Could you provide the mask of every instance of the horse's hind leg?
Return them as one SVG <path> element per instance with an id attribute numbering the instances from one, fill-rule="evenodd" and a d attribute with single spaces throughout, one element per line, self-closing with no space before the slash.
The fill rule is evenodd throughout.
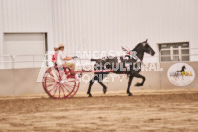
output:
<path id="1" fill-rule="evenodd" d="M 127 92 L 129 96 L 132 96 L 132 93 L 130 91 L 130 87 L 133 79 L 133 75 L 131 73 L 130 75 L 128 85 Z"/>
<path id="2" fill-rule="evenodd" d="M 103 87 L 103 93 L 105 94 L 107 90 L 107 87 L 103 84 L 102 80 L 109 74 L 106 73 L 104 74 L 99 74 L 98 80 L 99 84 Z"/>
<path id="3" fill-rule="evenodd" d="M 98 74 L 100 73 L 96 74 L 94 74 L 94 78 L 93 76 L 92 80 L 90 80 L 89 88 L 88 89 L 87 94 L 89 94 L 89 97 L 92 97 L 91 90 L 91 88 L 94 82 L 96 81 L 100 82 L 98 83 L 103 86 L 103 90 L 104 94 L 106 93 L 107 89 L 107 88 L 102 82 L 102 80 L 109 74 L 107 73 L 103 74 L 103 73 Z"/>
<path id="4" fill-rule="evenodd" d="M 107 88 L 102 82 L 98 82 L 103 86 L 103 93 L 105 94 L 107 90 Z"/>
<path id="5" fill-rule="evenodd" d="M 94 76 L 90 81 L 89 87 L 87 93 L 88 95 L 89 93 L 89 97 L 92 97 L 91 92 L 91 88 L 93 84 L 97 79 L 98 81 L 98 78 L 96 74 L 94 74 Z"/>

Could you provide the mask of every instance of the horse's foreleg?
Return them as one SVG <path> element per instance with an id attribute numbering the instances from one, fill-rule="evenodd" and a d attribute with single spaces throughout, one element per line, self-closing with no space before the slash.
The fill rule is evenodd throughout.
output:
<path id="1" fill-rule="evenodd" d="M 144 83 L 146 79 L 145 77 L 138 73 L 134 73 L 133 76 L 139 78 L 143 79 L 142 80 L 142 82 L 141 83 L 137 82 L 135 86 L 143 86 Z"/>
<path id="2" fill-rule="evenodd" d="M 130 91 L 130 87 L 132 82 L 133 76 L 131 73 L 130 75 L 128 84 L 127 93 L 129 96 L 132 96 L 132 93 Z"/>

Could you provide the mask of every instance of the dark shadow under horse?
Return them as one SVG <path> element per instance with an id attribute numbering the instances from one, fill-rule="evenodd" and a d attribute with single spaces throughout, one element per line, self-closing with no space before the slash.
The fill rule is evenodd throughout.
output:
<path id="1" fill-rule="evenodd" d="M 132 96 L 132 93 L 130 92 L 130 88 L 132 81 L 134 77 L 143 79 L 141 83 L 138 83 L 134 86 L 143 86 L 144 83 L 146 79 L 144 76 L 139 73 L 141 71 L 141 67 L 144 56 L 144 53 L 147 53 L 153 56 L 154 56 L 155 52 L 154 51 L 147 42 L 147 40 L 145 41 L 140 43 L 136 45 L 136 46 L 133 50 L 129 51 L 132 53 L 136 53 L 136 56 L 130 56 L 130 55 L 126 57 L 125 56 L 113 57 L 108 56 L 104 58 L 100 59 L 91 59 L 91 61 L 96 61 L 95 65 L 94 66 L 94 70 L 101 70 L 100 72 L 95 72 L 93 77 L 91 81 L 90 79 L 90 82 L 87 94 L 90 96 L 88 97 L 92 97 L 91 90 L 91 88 L 94 82 L 97 81 L 102 85 L 104 94 L 106 93 L 107 89 L 107 88 L 102 82 L 102 80 L 111 72 L 107 72 L 101 71 L 103 70 L 109 69 L 107 70 L 113 69 L 112 72 L 118 74 L 127 74 L 129 77 L 127 92 L 128 96 Z"/>

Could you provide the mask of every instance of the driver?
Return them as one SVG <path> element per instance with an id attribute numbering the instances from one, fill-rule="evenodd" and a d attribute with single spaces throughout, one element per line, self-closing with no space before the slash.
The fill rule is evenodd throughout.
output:
<path id="1" fill-rule="evenodd" d="M 57 65 L 60 66 L 67 66 L 73 69 L 74 71 L 75 69 L 75 64 L 73 63 L 71 63 L 65 62 L 70 60 L 74 58 L 72 57 L 65 56 L 64 51 L 63 53 L 64 49 L 64 45 L 62 44 L 60 44 L 58 48 L 59 50 L 57 60 Z"/>

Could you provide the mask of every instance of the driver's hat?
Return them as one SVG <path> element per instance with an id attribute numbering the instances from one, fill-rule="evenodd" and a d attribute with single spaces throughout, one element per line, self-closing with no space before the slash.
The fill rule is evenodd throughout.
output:
<path id="1" fill-rule="evenodd" d="M 58 48 L 63 48 L 65 46 L 62 44 L 60 44 Z"/>

